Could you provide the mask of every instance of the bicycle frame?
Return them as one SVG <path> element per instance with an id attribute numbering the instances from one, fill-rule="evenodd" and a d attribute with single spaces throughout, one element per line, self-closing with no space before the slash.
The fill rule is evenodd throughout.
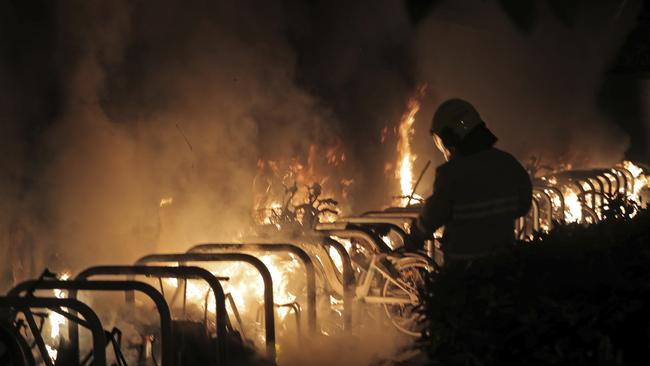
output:
<path id="1" fill-rule="evenodd" d="M 382 259 L 388 256 L 384 254 L 379 255 L 374 255 L 366 272 L 361 285 L 357 286 L 357 291 L 356 295 L 358 300 L 368 303 L 373 304 L 415 305 L 419 303 L 419 299 L 417 294 L 417 290 L 397 279 L 391 274 L 385 270 L 379 262 Z M 373 281 L 377 275 L 394 284 L 399 288 L 409 294 L 409 298 L 399 298 L 369 295 Z"/>

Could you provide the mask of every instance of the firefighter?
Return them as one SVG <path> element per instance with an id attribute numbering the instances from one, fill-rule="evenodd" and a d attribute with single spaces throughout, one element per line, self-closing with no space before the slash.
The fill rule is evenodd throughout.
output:
<path id="1" fill-rule="evenodd" d="M 421 213 L 412 232 L 412 239 L 419 244 L 430 238 L 436 230 L 444 226 L 444 233 L 441 242 L 446 261 L 471 259 L 480 256 L 488 255 L 506 247 L 514 242 L 514 225 L 515 219 L 526 214 L 531 206 L 532 196 L 532 184 L 526 171 L 512 155 L 494 147 L 497 138 L 488 128 L 477 111 L 469 102 L 459 99 L 450 99 L 439 106 L 433 118 L 430 132 L 438 149 L 444 154 L 446 162 L 437 168 L 433 193 L 425 202 Z"/>

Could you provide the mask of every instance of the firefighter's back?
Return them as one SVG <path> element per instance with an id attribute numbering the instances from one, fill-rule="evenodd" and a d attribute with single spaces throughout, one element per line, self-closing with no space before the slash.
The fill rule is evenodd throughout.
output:
<path id="1" fill-rule="evenodd" d="M 525 170 L 513 156 L 496 148 L 489 148 L 476 153 L 454 159 L 443 166 L 440 173 L 446 175 L 451 185 L 452 204 L 451 221 L 446 225 L 444 240 L 446 252 L 451 255 L 468 256 L 488 254 L 505 246 L 514 240 L 514 220 L 528 211 L 530 204 L 530 180 Z"/>

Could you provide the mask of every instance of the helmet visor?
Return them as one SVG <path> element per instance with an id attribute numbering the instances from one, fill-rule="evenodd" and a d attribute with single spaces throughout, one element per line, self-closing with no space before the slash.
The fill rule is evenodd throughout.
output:
<path id="1" fill-rule="evenodd" d="M 436 134 L 432 134 L 432 135 L 435 145 L 442 153 L 445 159 L 445 161 L 449 161 L 450 155 L 451 155 L 450 151 L 446 148 L 441 138 Z"/>

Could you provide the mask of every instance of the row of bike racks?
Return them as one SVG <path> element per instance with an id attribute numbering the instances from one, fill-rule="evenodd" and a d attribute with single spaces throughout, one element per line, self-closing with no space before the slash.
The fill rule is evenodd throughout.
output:
<path id="1" fill-rule="evenodd" d="M 522 240 L 536 232 L 544 230 L 551 230 L 556 222 L 565 222 L 565 213 L 567 209 L 565 195 L 560 187 L 564 184 L 576 191 L 581 205 L 583 220 L 594 223 L 600 220 L 599 212 L 606 203 L 619 197 L 624 197 L 634 189 L 635 178 L 631 171 L 621 165 L 608 170 L 604 169 L 581 171 L 569 171 L 554 176 L 561 184 L 549 184 L 549 178 L 537 179 L 533 188 L 533 194 L 530 211 L 527 215 L 516 219 L 515 228 L 516 237 Z M 395 225 L 395 229 L 401 236 L 407 234 L 409 228 L 420 213 L 421 206 L 411 206 L 407 207 L 391 207 L 381 211 L 367 211 L 359 217 L 342 218 L 328 228 L 330 233 L 343 229 L 337 224 L 340 222 L 365 226 L 376 224 Z M 322 226 L 321 230 L 327 230 L 328 226 Z"/>
<path id="2" fill-rule="evenodd" d="M 75 291 L 82 290 L 105 291 L 138 291 L 146 295 L 154 302 L 160 317 L 161 340 L 162 344 L 162 365 L 173 365 L 172 329 L 171 322 L 171 314 L 168 306 L 162 294 L 149 284 L 137 281 L 72 281 L 50 280 L 43 281 L 35 280 L 29 280 L 19 284 L 9 291 L 6 298 L 20 298 L 23 293 L 38 290 L 71 290 Z M 30 326 L 45 364 L 50 366 L 51 362 L 46 351 L 45 345 L 42 338 L 33 333 L 35 329 Z M 69 323 L 69 332 L 75 333 L 70 329 L 76 328 L 77 324 L 82 324 L 82 320 L 76 319 L 76 314 L 68 313 L 62 310 L 55 311 L 70 320 L 73 320 L 74 326 Z M 78 339 L 71 339 L 74 360 L 80 363 L 78 349 L 79 351 Z M 100 352 L 94 344 L 93 351 L 93 356 Z M 105 344 L 100 348 L 104 349 Z M 96 356 L 92 357 L 96 360 Z"/>
<path id="3" fill-rule="evenodd" d="M 68 333 L 72 350 L 71 359 L 80 361 L 78 324 L 90 328 L 93 333 L 92 365 L 104 365 L 106 361 L 106 335 L 96 314 L 88 306 L 76 300 L 78 291 L 125 291 L 127 303 L 134 304 L 134 290 L 143 293 L 153 301 L 159 314 L 161 337 L 161 366 L 175 365 L 172 331 L 173 324 L 169 307 L 162 293 L 162 282 L 160 291 L 146 283 L 133 280 L 136 275 L 162 278 L 201 279 L 208 283 L 216 304 L 215 324 L 216 332 L 215 356 L 218 364 L 228 364 L 226 342 L 228 317 L 225 303 L 228 298 L 219 282 L 229 280 L 222 277 L 217 277 L 204 268 L 186 265 L 187 263 L 226 262 L 242 262 L 252 265 L 260 274 L 264 284 L 263 307 L 267 358 L 274 361 L 276 357 L 276 343 L 274 307 L 290 307 L 296 315 L 297 329 L 300 329 L 300 306 L 296 304 L 275 304 L 273 299 L 273 281 L 270 272 L 261 260 L 251 254 L 262 252 L 284 252 L 292 254 L 302 262 L 305 273 L 307 293 L 307 325 L 311 333 L 317 332 L 316 285 L 316 266 L 307 252 L 296 242 L 290 244 L 284 243 L 213 243 L 197 245 L 189 249 L 187 253 L 153 254 L 142 257 L 134 265 L 98 266 L 87 268 L 70 281 L 54 280 L 32 280 L 17 284 L 0 303 L 0 308 L 13 308 L 24 313 L 44 362 L 48 366 L 53 366 L 45 347 L 45 343 L 33 318 L 28 315 L 31 308 L 46 308 L 63 315 L 68 321 Z M 318 236 L 326 252 L 330 247 L 337 251 L 343 262 L 341 278 L 344 312 L 344 329 L 350 329 L 352 321 L 352 306 L 355 290 L 355 280 L 350 257 L 342 244 L 325 236 Z M 31 296 L 35 290 L 68 290 L 67 298 L 62 299 Z M 128 281 L 104 281 L 90 280 L 91 277 L 114 275 L 128 276 Z M 173 262 L 174 266 L 150 265 Z M 62 311 L 63 307 L 69 308 L 70 312 Z M 206 318 L 207 314 L 207 293 L 206 298 Z M 78 312 L 84 319 L 77 317 Z M 230 296 L 232 309 L 234 304 Z"/>
<path id="4" fill-rule="evenodd" d="M 53 297 L 27 297 L 7 296 L 5 297 L 0 297 L 0 308 L 13 309 L 15 313 L 22 312 L 26 318 L 31 332 L 34 336 L 36 345 L 37 346 L 45 364 L 51 366 L 52 362 L 48 354 L 45 344 L 38 327 L 33 317 L 32 309 L 47 309 L 58 313 L 70 320 L 81 324 L 92 332 L 93 354 L 93 365 L 100 366 L 106 366 L 106 355 L 105 351 L 106 339 L 104 330 L 97 314 L 87 305 L 75 299 L 65 298 L 61 299 Z M 83 320 L 70 316 L 63 309 L 65 308 L 74 310 L 83 316 Z M 22 361 L 25 366 L 33 363 L 23 357 Z"/>
<path id="5" fill-rule="evenodd" d="M 151 254 L 138 259 L 134 265 L 96 266 L 83 270 L 71 281 L 41 279 L 22 282 L 16 286 L 4 297 L 0 297 L 0 308 L 12 309 L 12 314 L 23 313 L 45 365 L 54 366 L 49 358 L 43 337 L 32 313 L 32 309 L 48 309 L 68 319 L 68 333 L 72 358 L 81 364 L 91 361 L 93 365 L 106 365 L 106 348 L 112 340 L 113 334 L 104 330 L 97 314 L 88 306 L 77 299 L 78 291 L 123 291 L 128 304 L 135 304 L 134 291 L 142 293 L 154 302 L 159 317 L 161 360 L 160 366 L 176 365 L 175 346 L 173 342 L 174 326 L 171 316 L 170 308 L 176 296 L 168 304 L 163 293 L 162 278 L 175 278 L 183 281 L 183 310 L 187 296 L 187 281 L 201 279 L 209 285 L 205 297 L 204 324 L 207 328 L 209 295 L 211 291 L 216 303 L 214 356 L 217 364 L 229 364 L 227 337 L 231 327 L 226 305 L 229 301 L 237 321 L 242 324 L 231 294 L 224 293 L 221 283 L 230 279 L 214 275 L 196 263 L 240 262 L 253 266 L 260 275 L 264 283 L 262 307 L 266 356 L 268 360 L 276 361 L 276 330 L 275 307 L 291 308 L 296 317 L 296 330 L 300 332 L 302 307 L 297 303 L 279 304 L 274 302 L 273 281 L 269 268 L 254 254 L 265 253 L 286 253 L 301 262 L 305 278 L 307 327 L 311 335 L 318 332 L 317 295 L 317 274 L 330 283 L 330 289 L 343 297 L 343 327 L 350 330 L 357 285 L 351 257 L 344 245 L 333 238 L 353 240 L 371 253 L 386 254 L 393 250 L 381 238 L 377 230 L 387 228 L 397 233 L 406 243 L 409 231 L 419 214 L 419 207 L 406 207 L 367 212 L 358 217 L 344 218 L 335 223 L 318 225 L 313 235 L 273 242 L 266 242 L 260 239 L 245 243 L 211 243 L 195 245 L 185 253 Z M 567 173 L 556 178 L 564 184 L 568 184 L 576 191 L 582 205 L 584 215 L 597 222 L 599 207 L 620 195 L 624 196 L 634 188 L 634 176 L 626 169 L 618 167 L 611 170 Z M 553 223 L 564 221 L 566 208 L 565 196 L 560 186 L 539 182 L 534 187 L 531 209 L 528 215 L 517 220 L 515 227 L 520 237 L 532 232 L 552 227 Z M 79 324 L 92 332 L 93 348 L 90 354 L 81 358 L 79 344 Z M 32 295 L 35 290 L 67 290 L 66 298 L 40 297 Z M 160 291 L 147 283 L 135 280 L 135 276 L 157 277 L 160 283 Z M 342 267 L 338 270 L 329 255 L 329 249 L 335 250 L 341 259 Z M 126 280 L 94 280 L 98 276 L 127 276 Z M 313 248 L 323 251 L 330 261 L 323 261 Z"/>
<path id="6" fill-rule="evenodd" d="M 273 283 L 271 275 L 268 269 L 261 260 L 249 254 L 237 253 L 175 253 L 171 254 L 153 254 L 145 256 L 135 262 L 139 265 L 144 265 L 148 263 L 176 263 L 180 266 L 188 262 L 243 262 L 252 265 L 260 274 L 264 284 L 263 301 L 265 320 L 265 329 L 266 355 L 269 360 L 275 360 L 276 356 L 275 341 L 276 343 L 275 330 L 275 323 L 273 293 Z M 223 305 L 225 309 L 225 301 Z"/>
<path id="7" fill-rule="evenodd" d="M 102 275 L 125 275 L 131 277 L 136 275 L 155 276 L 159 278 L 166 277 L 181 279 L 202 279 L 207 283 L 215 299 L 216 308 L 215 317 L 216 337 L 215 358 L 221 365 L 226 363 L 225 355 L 227 331 L 226 327 L 227 321 L 227 316 L 225 302 L 225 295 L 219 280 L 227 280 L 227 278 L 218 278 L 205 269 L 199 267 L 187 266 L 172 267 L 158 266 L 137 266 L 97 266 L 88 268 L 81 272 L 75 277 L 75 281 L 84 281 L 91 277 Z M 75 325 L 69 328 L 70 333 L 69 336 L 72 344 L 78 344 L 78 327 Z M 127 302 L 134 305 L 135 299 L 132 291 L 128 291 L 126 298 Z M 69 296 L 76 299 L 76 290 L 71 290 Z"/>
<path id="8" fill-rule="evenodd" d="M 370 230 L 362 225 L 347 224 L 341 225 L 335 223 L 331 224 L 327 223 L 317 225 L 316 230 L 330 238 L 332 236 L 344 239 L 354 239 L 372 253 L 383 253 L 390 252 L 392 249 L 382 240 L 378 237 Z"/>
<path id="9" fill-rule="evenodd" d="M 209 243 L 196 245 L 190 248 L 186 253 L 212 253 L 237 251 L 256 252 L 284 252 L 294 254 L 302 263 L 305 269 L 305 275 L 307 291 L 307 315 L 308 327 L 312 334 L 316 332 L 317 311 L 316 310 L 316 278 L 314 264 L 310 256 L 302 249 L 296 245 L 288 244 L 281 244 L 259 243 L 252 244 L 232 243 Z"/>
<path id="10" fill-rule="evenodd" d="M 566 222 L 566 204 L 565 195 L 560 187 L 564 186 L 575 191 L 581 206 L 582 222 L 596 223 L 601 219 L 600 213 L 604 205 L 618 198 L 625 198 L 634 188 L 635 182 L 633 174 L 626 168 L 618 166 L 610 170 L 570 171 L 552 177 L 558 181 L 549 185 L 550 178 L 537 179 L 533 189 L 533 199 L 530 211 L 526 217 L 519 218 L 516 223 L 517 238 L 524 239 L 526 235 L 542 230 L 551 230 L 555 222 Z"/>
<path id="11" fill-rule="evenodd" d="M 309 330 L 312 334 L 317 332 L 316 282 L 316 269 L 323 271 L 314 261 L 304 248 L 303 242 L 294 240 L 288 239 L 281 243 L 263 242 L 247 243 L 212 243 L 196 245 L 189 249 L 187 253 L 201 253 L 230 252 L 234 251 L 254 253 L 259 252 L 283 252 L 295 255 L 301 262 L 305 270 L 307 297 L 307 317 Z M 341 291 L 344 301 L 344 328 L 349 329 L 351 325 L 351 305 L 355 290 L 354 275 L 349 255 L 342 244 L 325 236 L 319 236 L 310 239 L 320 244 L 327 254 L 328 248 L 333 248 L 339 255 L 343 262 L 342 270 Z M 323 276 L 329 279 L 333 277 L 328 273 L 323 273 Z"/>

